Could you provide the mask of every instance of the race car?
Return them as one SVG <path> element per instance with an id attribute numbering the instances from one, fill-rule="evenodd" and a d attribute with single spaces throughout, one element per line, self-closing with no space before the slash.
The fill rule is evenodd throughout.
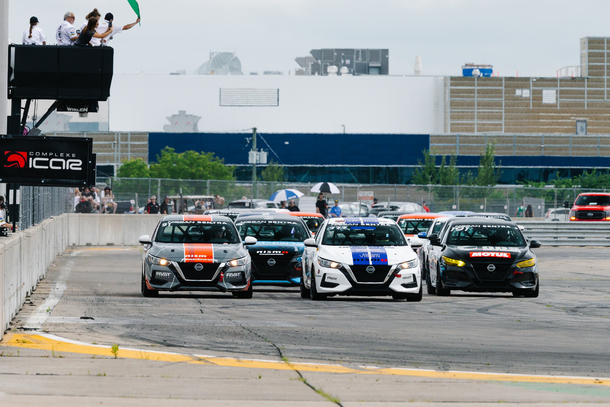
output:
<path id="1" fill-rule="evenodd" d="M 251 259 L 245 246 L 256 244 L 256 238 L 247 238 L 243 242 L 229 217 L 214 215 L 169 215 L 162 218 L 155 230 L 152 237 L 145 235 L 139 237 L 139 242 L 145 246 L 143 261 L 141 283 L 141 292 L 146 297 L 155 297 L 162 291 L 215 291 L 230 292 L 238 298 L 252 298 L 251 271 Z"/>
<path id="2" fill-rule="evenodd" d="M 438 218 L 447 217 L 447 215 L 434 213 L 416 213 L 414 214 L 406 214 L 398 216 L 397 222 L 399 226 L 407 237 L 414 236 L 418 236 L 422 232 L 427 232 L 429 228 L 433 224 L 434 219 Z"/>
<path id="3" fill-rule="evenodd" d="M 422 301 L 421 273 L 418 259 L 402 232 L 394 221 L 381 218 L 339 218 L 326 220 L 314 239 L 306 239 L 303 269 L 303 277 L 301 281 L 301 297 L 320 301 L 330 295 L 391 296 L 395 299 L 405 299 L 409 301 Z"/>
<path id="4" fill-rule="evenodd" d="M 235 224 L 243 240 L 251 237 L 257 240 L 256 244 L 248 246 L 248 250 L 252 259 L 253 284 L 261 285 L 295 286 L 300 284 L 302 268 L 302 255 L 305 247 L 303 241 L 311 237 L 311 234 L 301 219 L 287 214 L 258 214 L 260 215 L 242 216 L 238 217 Z"/>
<path id="5" fill-rule="evenodd" d="M 304 222 L 312 234 L 313 236 L 317 232 L 319 228 L 325 219 L 320 213 L 310 212 L 295 212 L 297 211 L 288 213 L 292 216 L 300 217 Z"/>
<path id="6" fill-rule="evenodd" d="M 507 221 L 478 218 L 454 218 L 446 223 L 446 230 L 440 239 L 434 235 L 430 235 L 430 243 L 440 253 L 435 268 L 431 268 L 427 282 L 428 292 L 443 296 L 449 295 L 452 290 L 458 290 L 474 292 L 512 292 L 513 296 L 539 297 L 539 278 L 536 257 L 530 249 L 540 247 L 540 243 L 536 241 L 528 242 L 517 225 Z"/>

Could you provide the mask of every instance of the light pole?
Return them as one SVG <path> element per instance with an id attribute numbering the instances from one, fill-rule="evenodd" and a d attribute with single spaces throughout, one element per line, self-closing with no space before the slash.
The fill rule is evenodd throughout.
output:
<path id="1" fill-rule="evenodd" d="M 8 56 L 8 50 L 7 46 L 8 42 L 8 24 L 9 4 L 9 0 L 0 0 L 0 133 L 4 133 L 7 129 L 7 109 L 8 105 L 7 94 Z"/>
<path id="2" fill-rule="evenodd" d="M 252 169 L 253 195 L 253 199 L 256 195 L 256 183 L 257 179 L 256 168 L 256 162 L 258 161 L 257 152 L 257 130 L 255 126 L 253 129 L 253 137 L 252 148 L 254 159 L 252 162 Z"/>

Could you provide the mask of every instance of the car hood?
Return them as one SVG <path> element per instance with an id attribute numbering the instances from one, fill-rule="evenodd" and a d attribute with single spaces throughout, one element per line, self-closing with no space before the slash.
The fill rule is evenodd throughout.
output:
<path id="1" fill-rule="evenodd" d="M 242 244 L 196 244 L 156 243 L 156 241 L 148 252 L 154 256 L 159 257 L 178 262 L 226 262 L 238 258 L 245 257 L 248 253 Z"/>
<path id="2" fill-rule="evenodd" d="M 326 259 L 339 262 L 350 265 L 369 264 L 392 265 L 416 259 L 418 255 L 408 246 L 320 246 L 319 256 Z"/>

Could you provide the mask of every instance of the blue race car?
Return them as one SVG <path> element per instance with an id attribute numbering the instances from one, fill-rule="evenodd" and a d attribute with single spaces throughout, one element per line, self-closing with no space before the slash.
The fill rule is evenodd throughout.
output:
<path id="1" fill-rule="evenodd" d="M 289 215 L 279 214 L 262 214 L 243 217 L 239 217 L 236 221 L 236 227 L 243 240 L 248 236 L 254 237 L 258 240 L 256 244 L 247 247 L 252 260 L 253 285 L 299 286 L 301 281 L 302 269 L 302 256 L 304 249 L 304 241 L 312 236 L 308 229 L 301 219 Z"/>

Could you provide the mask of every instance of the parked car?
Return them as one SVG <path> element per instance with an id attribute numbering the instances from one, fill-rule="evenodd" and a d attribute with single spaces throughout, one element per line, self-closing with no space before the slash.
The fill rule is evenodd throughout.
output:
<path id="1" fill-rule="evenodd" d="M 133 207 L 134 201 L 114 201 L 117 205 L 116 211 L 113 213 L 119 214 L 132 214 L 134 213 L 134 209 Z M 112 213 L 113 212 L 106 212 L 108 213 Z"/>
<path id="2" fill-rule="evenodd" d="M 262 199 L 241 199 L 230 202 L 227 209 L 251 209 L 272 208 L 279 208 L 279 204 L 275 203 L 275 202 Z"/>
<path id="3" fill-rule="evenodd" d="M 380 212 L 399 211 L 405 213 L 412 213 L 423 212 L 423 208 L 419 204 L 411 202 L 380 202 L 372 206 L 369 214 L 377 217 Z"/>
<path id="4" fill-rule="evenodd" d="M 569 214 L 569 221 L 610 221 L 610 194 L 606 193 L 583 193 L 578 196 L 573 205 Z"/>
<path id="5" fill-rule="evenodd" d="M 570 208 L 552 208 L 554 209 L 550 209 L 546 212 L 544 220 L 547 221 L 569 221 L 570 212 Z"/>
<path id="6" fill-rule="evenodd" d="M 349 218 L 354 217 L 369 217 L 369 207 L 365 204 L 354 202 L 345 202 L 343 203 L 339 203 L 339 207 L 341 208 L 341 216 Z"/>

